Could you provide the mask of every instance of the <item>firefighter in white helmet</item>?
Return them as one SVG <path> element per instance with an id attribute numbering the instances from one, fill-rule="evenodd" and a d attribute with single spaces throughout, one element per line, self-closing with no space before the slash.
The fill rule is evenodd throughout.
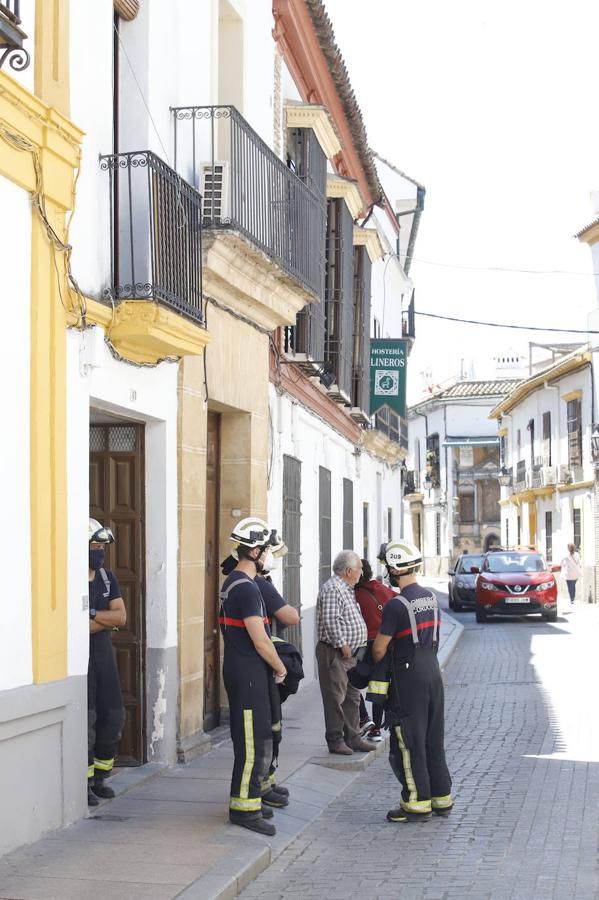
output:
<path id="1" fill-rule="evenodd" d="M 382 546 L 378 558 L 386 567 L 390 584 L 399 591 L 384 607 L 381 626 L 371 651 L 375 663 L 383 659 L 391 643 L 391 679 L 387 707 L 387 722 L 390 726 L 390 765 L 403 787 L 399 807 L 388 812 L 387 820 L 397 822 L 430 819 L 433 813 L 442 816 L 448 815 L 452 808 L 451 779 L 446 762 L 444 746 L 444 689 L 437 657 L 440 621 L 438 602 L 434 593 L 418 584 L 416 576 L 422 563 L 421 551 L 410 542 L 400 539 Z"/>
<path id="2" fill-rule="evenodd" d="M 234 763 L 230 790 L 229 817 L 231 822 L 265 835 L 275 835 L 274 825 L 264 819 L 272 817 L 272 810 L 262 806 L 263 780 L 267 775 L 273 754 L 270 680 L 285 678 L 286 670 L 277 653 L 271 638 L 266 608 L 260 591 L 254 579 L 259 572 L 269 568 L 272 550 L 281 544 L 276 532 L 259 518 L 250 517 L 238 522 L 230 536 L 238 562 L 223 584 L 221 591 L 220 625 L 224 640 L 223 677 L 229 701 L 231 734 L 234 747 Z"/>

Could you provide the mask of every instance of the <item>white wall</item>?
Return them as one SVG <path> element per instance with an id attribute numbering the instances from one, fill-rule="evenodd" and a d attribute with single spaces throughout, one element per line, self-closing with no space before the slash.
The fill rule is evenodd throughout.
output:
<path id="1" fill-rule="evenodd" d="M 146 643 L 148 648 L 166 648 L 177 644 L 177 555 L 178 539 L 177 492 L 177 364 L 165 362 L 154 368 L 129 365 L 116 361 L 103 343 L 103 330 L 97 327 L 82 334 L 74 329 L 68 332 L 68 373 L 67 428 L 69 472 L 68 499 L 69 525 L 69 644 L 68 648 L 69 674 L 84 674 L 87 670 L 88 646 L 88 611 L 83 608 L 82 597 L 87 595 L 87 521 L 89 517 L 89 408 L 145 424 L 146 544 Z"/>
<path id="2" fill-rule="evenodd" d="M 0 175 L 0 203 L 4 224 L 2 243 L 3 266 L 0 293 L 3 307 L 11 319 L 0 360 L 0 381 L 3 385 L 3 410 L 5 426 L 0 451 L 0 495 L 2 499 L 2 515 L 0 519 L 0 539 L 4 560 L 2 623 L 0 630 L 0 690 L 32 683 L 31 577 L 30 502 L 30 339 L 31 279 L 31 207 L 29 194 Z"/>

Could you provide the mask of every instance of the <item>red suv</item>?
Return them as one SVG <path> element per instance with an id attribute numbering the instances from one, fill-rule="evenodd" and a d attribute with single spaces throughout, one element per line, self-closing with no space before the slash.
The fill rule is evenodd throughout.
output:
<path id="1" fill-rule="evenodd" d="M 481 567 L 478 571 L 475 585 L 476 595 L 476 622 L 485 622 L 490 615 L 518 616 L 540 613 L 546 621 L 557 621 L 557 584 L 553 573 L 561 568 L 556 565 L 548 566 L 540 553 L 533 551 L 504 550 L 489 552 L 483 555 Z"/>

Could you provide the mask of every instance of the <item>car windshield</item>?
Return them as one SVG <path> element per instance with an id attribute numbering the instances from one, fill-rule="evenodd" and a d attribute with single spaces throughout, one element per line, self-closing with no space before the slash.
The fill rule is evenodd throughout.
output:
<path id="1" fill-rule="evenodd" d="M 472 574 L 473 567 L 480 569 L 482 565 L 482 556 L 467 555 L 459 558 L 456 568 L 456 574 Z"/>
<path id="2" fill-rule="evenodd" d="M 546 571 L 546 566 L 542 557 L 538 554 L 493 553 L 486 558 L 485 570 L 494 573 L 530 573 Z"/>

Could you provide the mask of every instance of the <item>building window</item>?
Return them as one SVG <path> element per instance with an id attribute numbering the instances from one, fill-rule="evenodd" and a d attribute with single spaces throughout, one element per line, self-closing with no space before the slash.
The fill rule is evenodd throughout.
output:
<path id="1" fill-rule="evenodd" d="M 459 510 L 460 522 L 464 524 L 471 524 L 475 522 L 475 503 L 474 492 L 472 491 L 466 493 L 460 493 L 459 498 Z"/>
<path id="2" fill-rule="evenodd" d="M 319 467 L 319 587 L 331 576 L 331 471 L 323 467 Z"/>
<path id="3" fill-rule="evenodd" d="M 381 337 L 381 324 L 379 320 L 374 316 L 373 325 L 373 336 L 376 340 Z"/>
<path id="4" fill-rule="evenodd" d="M 551 429 L 551 412 L 545 412 L 542 417 L 543 439 L 543 445 L 542 452 L 544 465 L 548 466 L 552 465 Z"/>
<path id="5" fill-rule="evenodd" d="M 392 508 L 387 508 L 387 531 L 388 541 L 392 540 L 393 536 L 393 515 Z"/>
<path id="6" fill-rule="evenodd" d="M 360 246 L 354 248 L 354 317 L 353 340 L 352 383 L 352 406 L 368 413 L 370 390 L 370 340 L 369 331 L 371 296 L 371 276 L 372 264 L 366 247 Z"/>
<path id="7" fill-rule="evenodd" d="M 287 602 L 299 611 L 301 607 L 301 552 L 300 548 L 301 490 L 301 462 L 293 457 L 284 454 L 283 461 L 283 497 L 282 528 L 288 552 L 283 558 L 283 594 Z M 290 627 L 286 633 L 286 639 L 294 643 L 300 650 L 301 646 L 301 624 Z"/>
<path id="8" fill-rule="evenodd" d="M 441 517 L 440 513 L 435 513 L 435 535 L 436 555 L 439 556 L 441 555 Z"/>
<path id="9" fill-rule="evenodd" d="M 517 460 L 519 461 L 521 458 L 521 430 L 519 429 L 518 428 L 516 436 L 517 454 Z"/>
<path id="10" fill-rule="evenodd" d="M 431 434 L 426 439 L 426 445 L 427 449 L 426 456 L 426 469 L 432 481 L 432 487 L 440 487 L 440 463 L 439 438 L 439 434 Z"/>
<path id="11" fill-rule="evenodd" d="M 354 541 L 353 512 L 353 482 L 349 479 L 343 478 L 343 549 L 353 549 Z"/>
<path id="12" fill-rule="evenodd" d="M 507 517 L 505 520 L 505 547 L 509 549 L 509 520 Z"/>
<path id="13" fill-rule="evenodd" d="M 344 201 L 341 197 L 328 200 L 327 210 L 326 268 L 325 287 L 325 359 L 330 365 L 337 385 L 344 398 L 351 403 L 354 332 L 354 270 L 353 219 Z"/>
<path id="14" fill-rule="evenodd" d="M 517 517 L 517 546 L 521 546 L 521 517 L 519 514 Z"/>
<path id="15" fill-rule="evenodd" d="M 500 520 L 500 509 L 499 505 L 500 495 L 500 488 L 499 483 L 495 477 L 491 479 L 479 482 L 480 497 L 481 501 L 480 505 L 482 514 L 480 517 L 481 522 L 487 524 L 498 523 Z"/>
<path id="16" fill-rule="evenodd" d="M 507 465 L 506 461 L 507 457 L 507 439 L 506 435 L 500 435 L 500 467 L 502 468 Z"/>
<path id="17" fill-rule="evenodd" d="M 552 512 L 548 510 L 545 514 L 545 553 L 547 561 L 551 563 L 552 557 L 552 533 L 553 529 L 552 518 Z"/>
<path id="18" fill-rule="evenodd" d="M 568 443 L 568 458 L 569 466 L 582 465 L 582 432 L 581 409 L 581 400 L 578 398 L 567 402 L 567 421 Z"/>
<path id="19" fill-rule="evenodd" d="M 315 192 L 320 196 L 326 196 L 326 180 L 327 158 L 319 143 L 315 133 L 312 128 L 293 128 L 287 130 L 287 164 L 290 169 Z"/>
<path id="20" fill-rule="evenodd" d="M 573 539 L 573 542 L 577 550 L 580 550 L 581 544 L 581 511 L 578 507 L 572 510 Z"/>
<path id="21" fill-rule="evenodd" d="M 363 503 L 363 558 L 368 559 L 369 541 L 369 507 L 368 503 Z"/>
<path id="22" fill-rule="evenodd" d="M 529 431 L 530 449 L 530 464 L 531 470 L 535 463 L 534 453 L 535 447 L 535 423 L 533 418 L 528 422 L 527 429 Z"/>

